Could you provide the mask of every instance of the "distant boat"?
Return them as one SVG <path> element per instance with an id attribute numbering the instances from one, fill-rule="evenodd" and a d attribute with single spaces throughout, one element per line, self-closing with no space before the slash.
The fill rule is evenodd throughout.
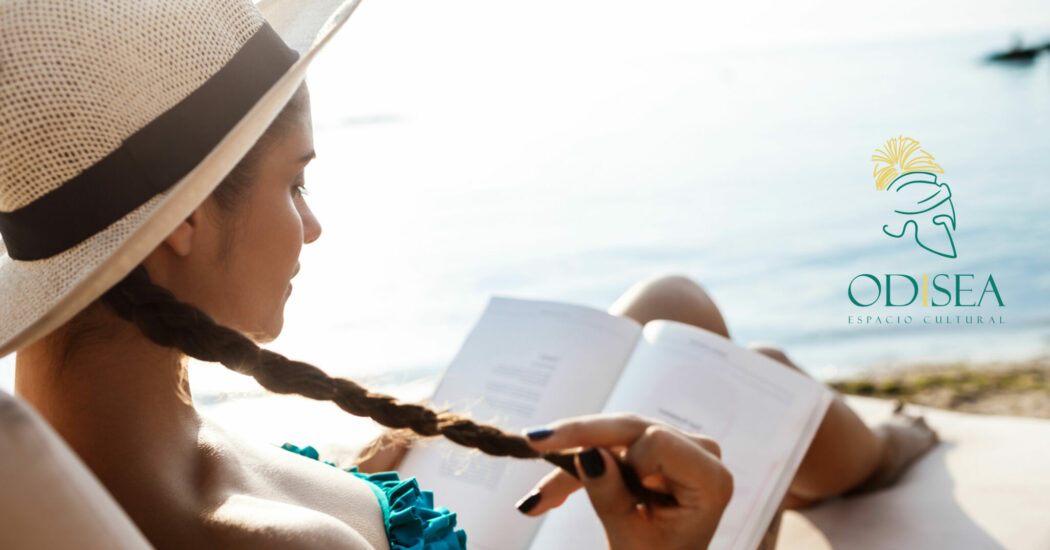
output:
<path id="1" fill-rule="evenodd" d="M 1039 46 L 1031 47 L 1024 47 L 1018 38 L 1012 48 L 1008 51 L 990 54 L 986 59 L 991 62 L 1031 62 L 1038 53 L 1045 50 L 1050 50 L 1050 43 L 1046 43 Z"/>

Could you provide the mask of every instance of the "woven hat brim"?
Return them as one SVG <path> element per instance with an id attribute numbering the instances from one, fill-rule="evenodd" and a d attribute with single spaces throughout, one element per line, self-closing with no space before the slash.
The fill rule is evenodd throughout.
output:
<path id="1" fill-rule="evenodd" d="M 156 196 L 108 227 L 72 248 L 45 260 L 31 261 L 13 261 L 0 241 L 0 358 L 48 334 L 66 322 L 118 282 L 145 259 L 177 226 L 202 204 L 222 180 L 255 143 L 290 99 L 304 79 L 307 67 L 321 49 L 342 26 L 361 0 L 263 0 L 257 6 L 267 20 L 287 44 L 301 53 L 300 57 L 274 84 L 201 162 L 168 190 Z"/>

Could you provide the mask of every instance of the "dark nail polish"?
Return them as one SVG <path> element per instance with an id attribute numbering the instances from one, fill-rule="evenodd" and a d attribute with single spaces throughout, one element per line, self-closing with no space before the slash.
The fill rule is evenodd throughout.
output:
<path id="1" fill-rule="evenodd" d="M 547 438 L 553 434 L 553 430 L 546 428 L 534 428 L 526 431 L 526 437 L 531 441 L 538 441 Z"/>
<path id="2" fill-rule="evenodd" d="M 585 473 L 588 477 L 595 478 L 601 476 L 605 470 L 604 460 L 596 448 L 592 447 L 579 454 L 582 467 Z"/>
<path id="3" fill-rule="evenodd" d="M 517 505 L 518 510 L 523 514 L 527 513 L 534 508 L 539 501 L 542 495 L 539 491 L 535 491 Z"/>

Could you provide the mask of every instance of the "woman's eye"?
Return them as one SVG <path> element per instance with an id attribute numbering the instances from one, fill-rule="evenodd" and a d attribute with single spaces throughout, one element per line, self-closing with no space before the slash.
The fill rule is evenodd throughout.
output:
<path id="1" fill-rule="evenodd" d="M 306 190 L 303 174 L 300 173 L 296 178 L 293 184 L 292 188 L 292 192 L 295 197 L 301 197 L 309 194 L 307 188 Z"/>

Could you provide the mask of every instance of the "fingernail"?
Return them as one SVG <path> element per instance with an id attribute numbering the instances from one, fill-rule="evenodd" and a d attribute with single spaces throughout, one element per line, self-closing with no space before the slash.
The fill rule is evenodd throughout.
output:
<path id="1" fill-rule="evenodd" d="M 598 451 L 596 447 L 592 447 L 579 454 L 582 467 L 585 473 L 588 477 L 595 478 L 601 476 L 605 470 L 604 460 Z"/>
<path id="2" fill-rule="evenodd" d="M 548 428 L 542 427 L 532 428 L 527 430 L 525 435 L 528 440 L 532 441 L 538 441 L 546 438 L 553 434 L 553 430 Z"/>
<path id="3" fill-rule="evenodd" d="M 531 494 L 517 504 L 517 509 L 524 514 L 533 509 L 540 500 L 542 494 L 538 491 L 533 491 Z"/>

